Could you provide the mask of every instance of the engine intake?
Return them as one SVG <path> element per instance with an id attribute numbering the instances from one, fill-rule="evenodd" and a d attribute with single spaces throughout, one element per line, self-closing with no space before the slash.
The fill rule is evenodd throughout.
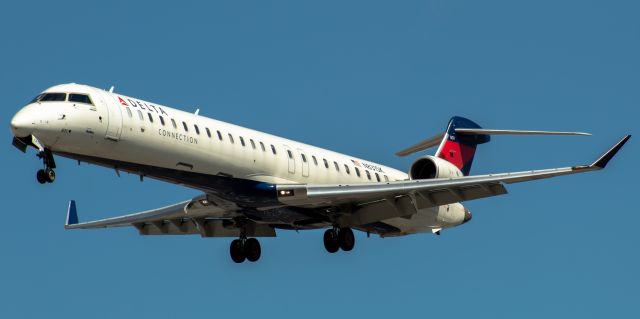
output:
<path id="1" fill-rule="evenodd" d="M 410 179 L 428 179 L 443 178 L 462 177 L 463 175 L 461 171 L 453 164 L 445 160 L 432 156 L 424 156 L 417 159 L 411 166 L 409 173 Z"/>

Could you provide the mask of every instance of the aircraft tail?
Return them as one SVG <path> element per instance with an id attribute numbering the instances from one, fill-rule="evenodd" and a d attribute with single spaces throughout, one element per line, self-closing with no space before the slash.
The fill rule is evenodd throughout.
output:
<path id="1" fill-rule="evenodd" d="M 433 147 L 438 146 L 435 156 L 445 160 L 458 167 L 465 176 L 469 175 L 475 154 L 477 145 L 489 142 L 491 135 L 592 135 L 588 133 L 575 132 L 541 131 L 484 129 L 476 123 L 468 119 L 454 115 L 450 120 L 445 132 L 437 135 L 396 153 L 399 156 L 405 156 Z"/>

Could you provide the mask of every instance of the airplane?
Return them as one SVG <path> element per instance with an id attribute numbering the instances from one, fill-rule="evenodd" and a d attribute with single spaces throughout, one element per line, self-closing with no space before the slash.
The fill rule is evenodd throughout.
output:
<path id="1" fill-rule="evenodd" d="M 472 200 L 506 194 L 506 184 L 516 183 L 603 169 L 631 137 L 627 135 L 591 164 L 548 169 L 471 176 L 470 171 L 477 145 L 489 142 L 492 135 L 590 135 L 582 132 L 533 131 L 484 129 L 471 120 L 456 116 L 450 119 L 445 131 L 395 154 L 405 156 L 436 147 L 435 155 L 420 155 L 410 166 L 407 173 L 373 162 L 227 123 L 140 99 L 86 85 L 71 83 L 51 87 L 36 96 L 12 118 L 13 145 L 24 153 L 29 146 L 36 149 L 44 167 L 36 172 L 37 181 L 44 184 L 55 181 L 56 156 L 101 166 L 121 172 L 138 175 L 141 181 L 146 177 L 184 186 L 200 191 L 200 195 L 166 207 L 93 221 L 80 222 L 75 201 L 70 200 L 64 227 L 68 229 L 88 229 L 132 226 L 142 235 L 180 235 L 195 234 L 204 237 L 231 237 L 230 256 L 235 263 L 259 261 L 262 249 L 257 237 L 276 237 L 276 230 L 296 230 L 324 229 L 323 242 L 327 252 L 350 251 L 356 246 L 353 229 L 385 237 L 425 233 L 440 235 L 441 231 L 467 223 L 473 214 L 460 203 Z"/>

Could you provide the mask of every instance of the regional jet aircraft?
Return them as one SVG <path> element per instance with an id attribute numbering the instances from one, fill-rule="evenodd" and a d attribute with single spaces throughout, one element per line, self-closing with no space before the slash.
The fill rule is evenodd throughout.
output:
<path id="1" fill-rule="evenodd" d="M 483 175 L 469 175 L 477 145 L 489 142 L 490 136 L 511 134 L 588 135 L 577 132 L 521 131 L 484 129 L 472 121 L 461 117 L 452 117 L 444 132 L 397 153 L 402 157 L 437 146 L 434 156 L 422 155 L 415 160 L 406 173 L 377 163 L 227 123 L 116 93 L 84 85 L 64 84 L 46 89 L 20 110 L 12 119 L 13 145 L 24 152 L 30 146 L 36 149 L 44 167 L 37 171 L 37 180 L 42 184 L 55 181 L 56 155 L 113 169 L 118 174 L 124 172 L 186 186 L 201 191 L 201 195 L 166 207 L 100 220 L 80 222 L 75 201 L 69 203 L 65 229 L 83 229 L 133 226 L 142 235 L 175 235 L 198 234 L 203 237 L 231 237 L 230 254 L 233 262 L 258 261 L 262 252 L 257 237 L 276 237 L 276 230 L 327 229 L 324 234 L 324 246 L 329 253 L 353 250 L 355 241 L 352 229 L 385 237 L 424 233 L 440 234 L 441 230 L 461 225 L 469 221 L 473 215 L 460 202 L 505 194 L 507 184 L 603 169 L 631 136 L 626 136 L 591 164 L 550 169 Z"/>

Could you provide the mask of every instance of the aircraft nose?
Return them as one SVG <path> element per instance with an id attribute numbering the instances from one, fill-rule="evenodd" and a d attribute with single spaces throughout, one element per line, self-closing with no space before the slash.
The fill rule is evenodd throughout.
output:
<path id="1" fill-rule="evenodd" d="M 469 210 L 465 208 L 465 212 L 463 222 L 463 224 L 466 223 L 472 219 L 472 215 L 470 211 Z"/>
<path id="2" fill-rule="evenodd" d="M 29 116 L 28 112 L 23 109 L 16 113 L 12 119 L 10 124 L 13 134 L 17 137 L 25 137 L 31 134 L 34 126 L 33 119 Z"/>

